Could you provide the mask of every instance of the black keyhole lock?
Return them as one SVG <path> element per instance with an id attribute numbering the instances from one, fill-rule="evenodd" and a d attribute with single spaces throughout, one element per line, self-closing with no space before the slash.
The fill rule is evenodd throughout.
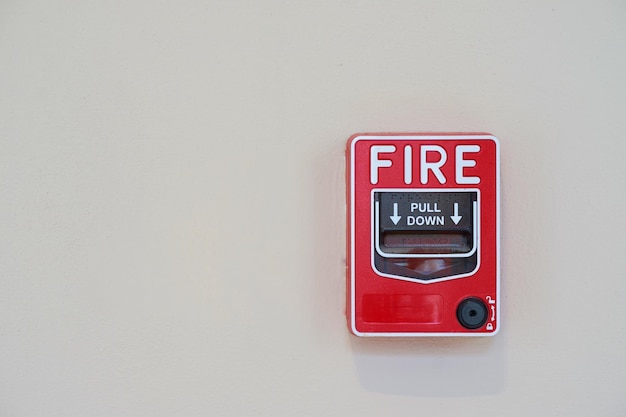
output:
<path id="1" fill-rule="evenodd" d="M 481 327 L 486 323 L 488 316 L 488 312 L 487 307 L 481 299 L 474 297 L 469 297 L 460 302 L 457 309 L 457 318 L 462 326 L 468 329 L 477 329 Z"/>

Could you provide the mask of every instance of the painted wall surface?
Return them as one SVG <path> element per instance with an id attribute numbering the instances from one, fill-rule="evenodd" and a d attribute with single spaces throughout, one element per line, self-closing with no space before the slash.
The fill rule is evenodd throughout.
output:
<path id="1" fill-rule="evenodd" d="M 0 416 L 409 416 L 626 416 L 626 240 L 626 116 L 626 4 L 622 1 L 324 1 L 310 2 L 260 1 L 3 1 L 0 5 Z M 349 135 L 365 131 L 490 131 L 502 140 L 502 332 L 493 339 L 360 340 L 349 335 L 344 318 L 345 195 L 343 150 Z"/>

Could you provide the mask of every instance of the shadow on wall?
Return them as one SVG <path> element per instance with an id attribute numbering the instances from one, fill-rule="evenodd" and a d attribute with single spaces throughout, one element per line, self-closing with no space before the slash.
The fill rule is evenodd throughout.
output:
<path id="1" fill-rule="evenodd" d="M 364 339 L 351 336 L 351 344 L 354 363 L 361 385 L 368 391 L 389 394 L 409 396 L 449 397 L 488 395 L 500 394 L 506 386 L 506 364 L 504 335 L 500 334 L 492 338 L 465 338 L 455 337 L 449 338 L 397 339 Z"/>

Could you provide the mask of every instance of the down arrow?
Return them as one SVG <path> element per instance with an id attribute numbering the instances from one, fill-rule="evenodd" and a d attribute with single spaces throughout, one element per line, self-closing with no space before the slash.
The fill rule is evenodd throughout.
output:
<path id="1" fill-rule="evenodd" d="M 458 213 L 458 203 L 454 203 L 454 215 L 452 216 L 450 216 L 453 221 L 456 224 L 454 225 L 458 225 L 458 224 L 462 218 L 462 216 L 459 216 Z"/>
<path id="2" fill-rule="evenodd" d="M 390 216 L 390 219 L 393 221 L 394 225 L 397 225 L 401 218 L 402 217 L 398 215 L 398 203 L 394 203 L 394 205 L 393 212 L 394 212 L 393 216 Z"/>

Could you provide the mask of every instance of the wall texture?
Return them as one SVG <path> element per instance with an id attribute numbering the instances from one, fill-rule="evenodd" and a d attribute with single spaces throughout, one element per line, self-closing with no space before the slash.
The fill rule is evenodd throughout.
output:
<path id="1" fill-rule="evenodd" d="M 622 1 L 315 1 L 28 1 L 4 0 L 0 6 L 0 416 L 406 416 L 626 416 L 626 281 L 625 277 L 626 147 L 626 4 Z M 489 131 L 501 138 L 503 189 L 502 214 L 503 329 L 496 338 L 469 340 L 362 340 L 349 336 L 344 320 L 344 143 L 352 132 L 390 131 Z"/>

